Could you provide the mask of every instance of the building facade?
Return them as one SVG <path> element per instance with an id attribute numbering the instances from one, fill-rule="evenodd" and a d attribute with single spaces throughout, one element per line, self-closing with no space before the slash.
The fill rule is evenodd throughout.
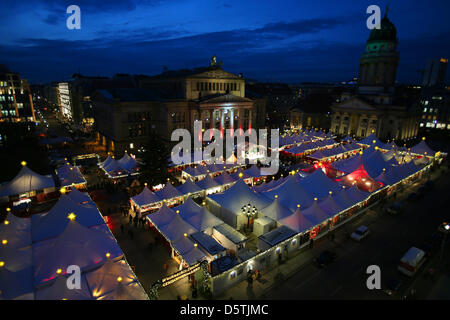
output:
<path id="1" fill-rule="evenodd" d="M 397 49 L 397 43 L 396 28 L 388 18 L 387 12 L 381 22 L 381 28 L 372 30 L 366 45 L 366 50 L 362 55 L 360 61 L 360 73 L 358 87 L 356 93 L 343 93 L 332 106 L 331 131 L 341 135 L 352 135 L 359 138 L 363 138 L 373 133 L 378 137 L 387 140 L 393 139 L 404 140 L 416 137 L 418 132 L 420 116 L 418 102 L 402 88 L 395 86 L 395 81 L 399 56 Z"/>
<path id="2" fill-rule="evenodd" d="M 170 142 L 171 133 L 176 129 L 182 128 L 190 131 L 193 137 L 197 137 L 203 132 L 194 132 L 194 125 L 196 121 L 201 123 L 203 130 L 215 128 L 224 133 L 227 128 L 233 130 L 240 129 L 245 130 L 259 127 L 258 118 L 258 110 L 264 109 L 264 101 L 260 99 L 251 99 L 245 96 L 245 80 L 242 76 L 229 73 L 216 63 L 213 56 L 210 66 L 191 70 L 166 71 L 156 76 L 138 76 L 134 77 L 137 88 L 131 89 L 111 89 L 96 91 L 92 98 L 95 123 L 99 143 L 119 154 L 125 150 L 138 150 L 144 148 L 149 136 L 154 131 Z M 139 115 L 134 118 L 133 114 Z"/>
<path id="3" fill-rule="evenodd" d="M 20 77 L 18 73 L 11 72 L 5 65 L 0 65 L 0 107 L 1 111 L 0 116 L 0 121 L 17 122 L 23 122 L 36 121 L 32 96 L 28 82 Z"/>

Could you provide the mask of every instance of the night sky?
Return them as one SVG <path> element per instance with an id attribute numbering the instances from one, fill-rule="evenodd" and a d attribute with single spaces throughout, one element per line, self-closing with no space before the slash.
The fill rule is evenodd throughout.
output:
<path id="1" fill-rule="evenodd" d="M 423 69 L 429 57 L 450 57 L 450 0 L 402 0 L 388 1 L 312 0 L 308 1 L 258 0 L 225 1 L 221 0 L 160 0 L 138 1 L 127 0 L 113 1 L 103 0 L 37 1 L 2 0 L 0 14 L 0 60 L 32 83 L 68 79 L 79 70 L 82 74 L 111 76 L 116 73 L 153 74 L 162 72 L 164 65 L 171 69 L 191 68 L 208 65 L 212 55 L 216 53 L 218 61 L 222 61 L 225 70 L 235 73 L 243 73 L 246 78 L 268 81 L 296 82 L 309 81 L 331 82 L 348 80 L 358 74 L 359 60 L 370 32 L 366 26 L 366 8 L 373 4 L 379 5 L 384 16 L 385 5 L 389 4 L 389 18 L 397 27 L 399 41 L 400 61 L 397 81 L 417 84 L 420 80 L 419 69 Z M 75 3 L 81 7 L 81 30 L 68 30 L 66 26 L 66 7 Z"/>

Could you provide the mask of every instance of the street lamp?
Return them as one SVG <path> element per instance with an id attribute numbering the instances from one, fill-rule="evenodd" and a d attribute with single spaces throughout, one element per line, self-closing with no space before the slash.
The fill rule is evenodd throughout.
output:
<path id="1" fill-rule="evenodd" d="M 444 253 L 444 249 L 447 236 L 450 232 L 450 224 L 446 222 L 443 222 L 439 227 L 438 229 L 439 231 L 443 236 L 442 240 L 441 247 L 440 261 L 442 261 Z"/>
<path id="2" fill-rule="evenodd" d="M 243 213 L 247 216 L 248 220 L 247 227 L 248 229 L 250 226 L 250 218 L 255 217 L 258 211 L 256 207 L 251 205 L 249 202 L 248 204 L 243 206 L 241 209 L 242 213 Z"/>

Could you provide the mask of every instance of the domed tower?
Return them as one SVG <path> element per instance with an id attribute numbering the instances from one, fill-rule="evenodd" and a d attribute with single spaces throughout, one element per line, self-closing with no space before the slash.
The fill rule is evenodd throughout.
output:
<path id="1" fill-rule="evenodd" d="M 373 29 L 371 32 L 366 44 L 366 51 L 362 55 L 360 61 L 360 65 L 359 86 L 372 86 L 388 88 L 393 86 L 395 82 L 397 69 L 399 58 L 399 53 L 397 50 L 397 32 L 395 26 L 387 17 L 388 8 L 386 8 L 385 15 L 381 21 L 380 29 Z"/>

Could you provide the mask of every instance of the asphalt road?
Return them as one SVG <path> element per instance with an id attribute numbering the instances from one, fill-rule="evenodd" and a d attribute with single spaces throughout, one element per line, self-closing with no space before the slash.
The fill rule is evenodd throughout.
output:
<path id="1" fill-rule="evenodd" d="M 450 184 L 449 174 L 437 174 L 438 178 L 435 182 L 435 186 L 422 198 L 413 202 L 404 201 L 404 211 L 401 215 L 395 216 L 384 213 L 380 208 L 373 210 L 346 227 L 349 232 L 359 225 L 368 225 L 372 233 L 360 243 L 350 240 L 345 234 L 345 230 L 340 230 L 337 234 L 334 242 L 327 240 L 317 244 L 317 248 L 313 249 L 316 255 L 325 249 L 330 249 L 337 253 L 337 259 L 323 269 L 318 269 L 311 260 L 298 272 L 281 283 L 262 297 L 266 299 L 385 299 L 400 298 L 402 293 L 412 286 L 414 280 L 400 274 L 397 270 L 398 263 L 403 254 L 413 245 L 418 246 L 429 239 L 443 221 L 449 221 L 448 209 L 450 202 L 448 195 Z M 367 277 L 366 268 L 373 263 L 381 268 L 381 276 L 382 290 L 368 290 L 366 284 Z M 403 282 L 399 295 L 389 296 L 384 291 L 388 282 L 393 276 Z M 410 191 L 416 189 L 417 185 L 409 188 Z M 427 266 L 422 267 L 422 272 Z M 416 277 L 422 276 L 418 273 Z M 417 297 L 421 298 L 418 293 Z"/>

